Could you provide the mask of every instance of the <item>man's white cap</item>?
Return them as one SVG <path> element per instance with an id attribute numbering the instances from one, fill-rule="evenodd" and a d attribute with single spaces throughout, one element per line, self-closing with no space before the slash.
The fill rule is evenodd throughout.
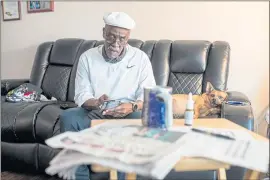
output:
<path id="1" fill-rule="evenodd" d="M 128 29 L 133 29 L 135 26 L 135 22 L 130 16 L 123 12 L 109 12 L 111 13 L 106 13 L 103 17 L 105 24 L 109 25 L 123 28 Z"/>

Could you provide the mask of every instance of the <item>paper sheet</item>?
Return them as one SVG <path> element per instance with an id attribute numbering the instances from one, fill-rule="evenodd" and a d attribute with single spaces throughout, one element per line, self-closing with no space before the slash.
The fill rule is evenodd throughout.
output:
<path id="1" fill-rule="evenodd" d="M 203 135 L 200 133 L 192 132 L 183 137 L 183 138 L 190 141 L 189 146 L 190 151 L 185 153 L 191 155 L 189 156 L 194 156 L 203 157 L 215 160 L 220 161 L 233 165 L 243 167 L 250 169 L 255 170 L 266 173 L 269 167 L 269 142 L 259 141 L 255 139 L 248 139 L 250 140 L 241 139 L 231 140 L 219 138 L 209 135 Z"/>

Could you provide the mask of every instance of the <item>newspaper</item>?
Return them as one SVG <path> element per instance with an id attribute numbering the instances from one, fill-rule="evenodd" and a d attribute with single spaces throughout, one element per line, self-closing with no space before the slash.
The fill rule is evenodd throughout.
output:
<path id="1" fill-rule="evenodd" d="M 147 176 L 158 179 L 163 179 L 170 171 L 179 160 L 181 157 L 181 153 L 184 152 L 185 142 L 180 140 L 185 133 L 178 131 L 168 131 L 160 129 L 144 127 L 140 125 L 122 123 L 124 124 L 106 122 L 99 126 L 96 126 L 80 132 L 67 132 L 46 140 L 46 143 L 53 148 L 65 148 L 50 162 L 50 166 L 46 170 L 47 173 L 51 175 L 60 174 L 60 176 L 64 174 L 69 177 L 73 174 L 77 166 L 83 164 L 99 164 L 103 166 L 112 168 L 124 172 L 133 172 L 145 176 Z"/>
<path id="2" fill-rule="evenodd" d="M 259 141 L 253 138 L 247 139 L 239 139 L 233 140 L 225 139 L 209 135 L 203 135 L 200 133 L 192 132 L 187 134 L 182 138 L 189 140 L 195 140 L 188 143 L 188 144 L 191 151 L 188 151 L 187 156 L 198 157 L 202 157 L 207 158 L 237 166 L 243 167 L 265 173 L 268 171 L 269 165 L 269 142 Z"/>
<path id="3" fill-rule="evenodd" d="M 84 164 L 97 164 L 123 172 L 132 173 L 157 179 L 163 179 L 171 170 L 182 157 L 200 157 L 207 158 L 263 172 L 267 172 L 269 163 L 269 142 L 257 141 L 250 135 L 244 131 L 224 129 L 204 128 L 199 128 L 209 132 L 217 133 L 236 139 L 230 140 L 216 137 L 211 135 L 194 132 L 189 127 L 182 127 L 172 128 L 167 131 L 159 129 L 144 127 L 130 121 L 129 123 L 118 121 L 109 121 L 80 132 L 67 132 L 48 139 L 45 143 L 54 148 L 64 148 L 50 163 L 50 166 L 46 169 L 46 173 L 52 175 L 56 174 L 65 179 L 73 179 L 78 166 Z"/>

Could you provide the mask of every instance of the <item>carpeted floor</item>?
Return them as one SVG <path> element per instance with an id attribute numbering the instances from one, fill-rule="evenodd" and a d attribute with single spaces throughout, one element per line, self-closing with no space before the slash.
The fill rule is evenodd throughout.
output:
<path id="1" fill-rule="evenodd" d="M 14 172 L 4 171 L 5 172 L 1 172 L 1 180 L 62 180 L 62 179 L 55 177 L 48 176 L 44 175 L 26 174 L 18 173 Z"/>

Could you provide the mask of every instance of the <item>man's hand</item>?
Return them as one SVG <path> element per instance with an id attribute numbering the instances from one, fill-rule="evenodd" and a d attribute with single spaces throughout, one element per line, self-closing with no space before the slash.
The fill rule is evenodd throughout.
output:
<path id="1" fill-rule="evenodd" d="M 130 103 L 124 103 L 114 108 L 108 109 L 103 111 L 103 115 L 109 115 L 115 117 L 124 117 L 133 112 L 132 108 L 132 104 Z"/>
<path id="2" fill-rule="evenodd" d="M 109 99 L 107 95 L 105 94 L 104 94 L 99 98 L 98 99 L 98 106 L 102 105 L 104 102 L 105 101 Z"/>
<path id="3" fill-rule="evenodd" d="M 90 99 L 85 102 L 82 106 L 83 108 L 91 110 L 98 109 L 100 105 L 102 105 L 106 99 L 107 100 L 108 100 L 108 96 L 105 94 L 102 95 L 102 96 L 97 99 Z"/>

